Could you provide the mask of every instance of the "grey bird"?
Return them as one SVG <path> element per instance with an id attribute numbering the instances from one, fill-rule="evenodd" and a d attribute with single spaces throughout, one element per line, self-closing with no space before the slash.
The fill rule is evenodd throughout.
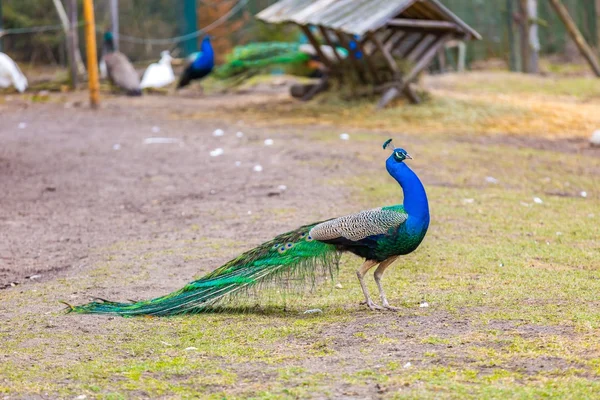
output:
<path id="1" fill-rule="evenodd" d="M 127 57 L 122 53 L 115 50 L 113 36 L 111 32 L 106 32 L 104 35 L 104 51 L 103 60 L 105 63 L 108 77 L 113 84 L 126 92 L 130 96 L 140 96 L 142 93 L 140 85 L 140 79 L 139 75 Z"/>

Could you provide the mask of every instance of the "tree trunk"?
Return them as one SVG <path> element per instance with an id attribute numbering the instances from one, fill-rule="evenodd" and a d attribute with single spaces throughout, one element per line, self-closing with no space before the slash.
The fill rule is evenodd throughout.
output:
<path id="1" fill-rule="evenodd" d="M 597 47 L 600 53 L 600 0 L 596 0 L 596 5 L 595 9 L 596 13 L 596 27 L 597 43 Z"/>
<path id="2" fill-rule="evenodd" d="M 2 16 L 2 0 L 0 0 L 0 32 L 3 30 L 3 26 L 2 21 L 3 17 Z M 3 51 L 2 40 L 2 35 L 0 34 L 0 52 Z"/>
<path id="3" fill-rule="evenodd" d="M 591 48 L 585 40 L 575 23 L 569 14 L 567 9 L 561 2 L 560 0 L 550 0 L 551 4 L 564 24 L 567 30 L 583 55 L 587 60 L 596 76 L 600 77 L 600 64 L 596 56 Z"/>
<path id="4" fill-rule="evenodd" d="M 71 88 L 76 89 L 78 85 L 78 77 L 79 73 L 78 60 L 76 55 L 79 51 L 77 33 L 77 0 L 68 0 L 69 28 L 67 37 L 68 55 L 70 70 Z"/>
<path id="5" fill-rule="evenodd" d="M 114 46 L 116 51 L 120 50 L 119 49 L 119 9 L 118 0 L 110 0 L 110 4 L 111 26 L 111 31 L 113 35 Z"/>
<path id="6" fill-rule="evenodd" d="M 528 25 L 527 0 L 518 0 L 519 16 L 519 33 L 520 45 L 521 61 L 522 72 L 528 73 L 530 69 L 529 65 L 530 61 L 530 50 L 528 36 Z"/>
<path id="7" fill-rule="evenodd" d="M 529 73 L 537 74 L 539 71 L 539 55 L 540 45 L 538 33 L 538 0 L 527 0 L 527 25 L 528 31 L 529 61 Z"/>

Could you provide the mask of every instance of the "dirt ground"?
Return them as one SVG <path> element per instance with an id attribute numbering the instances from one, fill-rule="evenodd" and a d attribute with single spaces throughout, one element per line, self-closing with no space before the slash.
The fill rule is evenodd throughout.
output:
<path id="1" fill-rule="evenodd" d="M 432 163 L 419 165 L 419 173 L 440 203 L 451 189 L 458 188 L 457 204 L 477 192 L 486 171 L 452 178 L 437 155 L 465 148 L 471 158 L 495 146 L 548 157 L 563 152 L 598 158 L 582 137 L 556 140 L 511 136 L 424 136 L 384 129 L 370 131 L 354 126 L 261 124 L 238 117 L 259 104 L 263 110 L 288 99 L 284 92 L 178 98 L 156 95 L 133 99 L 106 95 L 99 110 L 87 109 L 85 94 L 53 94 L 43 102 L 34 102 L 11 95 L 0 102 L 0 297 L 0 317 L 5 323 L 0 335 L 21 350 L 5 349 L 4 360 L 31 372 L 37 363 L 62 368 L 53 387 L 44 377 L 25 387 L 15 375 L 0 377 L 0 394 L 10 398 L 71 398 L 77 394 L 94 398 L 207 396 L 248 397 L 371 398 L 418 395 L 427 379 L 435 384 L 437 376 L 402 377 L 402 368 L 410 368 L 410 360 L 421 369 L 445 375 L 445 369 L 464 364 L 486 376 L 495 376 L 497 364 L 485 364 L 483 351 L 513 351 L 510 340 L 559 340 L 576 336 L 576 324 L 486 316 L 485 327 L 474 315 L 493 314 L 494 304 L 481 302 L 463 315 L 464 305 L 431 311 L 419 309 L 423 288 L 436 279 L 410 268 L 417 289 L 401 301 L 407 312 L 386 314 L 366 312 L 360 304 L 351 272 L 360 262 L 352 257 L 342 263 L 350 273 L 342 275 L 341 284 L 354 287 L 342 303 L 330 300 L 338 312 L 331 320 L 313 321 L 266 310 L 244 320 L 244 315 L 199 316 L 188 321 L 207 321 L 222 330 L 222 337 L 238 338 L 240 323 L 261 332 L 258 346 L 278 359 L 236 353 L 237 348 L 220 350 L 217 337 L 209 344 L 217 349 L 185 361 L 191 365 L 216 365 L 220 375 L 209 383 L 193 381 L 194 392 L 174 392 L 177 382 L 206 372 L 199 366 L 167 376 L 171 386 L 125 385 L 120 371 L 101 386 L 98 371 L 80 375 L 66 366 L 69 362 L 93 363 L 99 349 L 51 349 L 59 337 L 74 342 L 114 340 L 151 360 L 154 356 L 142 349 L 141 335 L 169 347 L 160 356 L 179 359 L 172 342 L 186 346 L 182 330 L 198 329 L 181 318 L 174 322 L 64 315 L 59 300 L 80 304 L 95 296 L 117 300 L 149 298 L 169 292 L 249 248 L 301 224 L 360 210 L 368 203 L 349 183 L 368 172 L 383 175 L 386 155 L 377 147 L 389 136 L 423 152 Z M 560 370 L 582 370 L 576 377 L 597 382 L 597 372 L 590 372 L 598 352 L 589 356 L 581 349 L 581 359 L 553 353 L 527 359 L 523 354 L 501 361 L 503 370 L 518 373 L 517 384 Z M 470 295 L 477 290 L 482 270 L 464 271 Z M 469 394 L 437 387 L 426 396 Z M 158 379 L 158 365 L 144 367 L 144 379 Z M 576 188 L 546 189 L 560 200 Z M 599 167 L 596 161 L 581 171 L 584 176 L 595 176 Z M 596 255 L 592 250 L 574 261 L 564 261 L 570 267 Z M 173 143 L 145 143 L 146 138 L 173 138 Z M 114 360 L 125 363 L 137 356 L 121 353 Z M 381 182 L 375 179 L 370 189 L 376 196 Z M 446 234 L 439 230 L 430 239 L 435 243 Z M 350 132 L 351 141 L 337 139 L 341 132 Z M 264 339 L 271 329 L 278 330 L 276 339 Z M 434 258 L 442 265 L 446 256 L 431 253 Z M 598 185 L 586 189 L 596 199 Z M 31 336 L 18 338 L 15 332 L 30 332 Z M 260 384 L 277 381 L 285 388 Z M 460 218 L 448 214 L 446 222 L 452 223 Z M 493 332 L 494 338 L 480 336 L 479 332 Z M 217 148 L 223 149 L 221 156 L 210 155 Z M 228 350 L 238 357 L 229 363 Z M 235 374 L 235 382 L 228 381 L 229 373 Z M 322 294 L 336 293 L 330 286 Z M 444 286 L 439 297 L 450 291 Z M 595 321 L 589 332 L 597 332 Z M 455 235 L 469 235 L 468 229 Z"/>

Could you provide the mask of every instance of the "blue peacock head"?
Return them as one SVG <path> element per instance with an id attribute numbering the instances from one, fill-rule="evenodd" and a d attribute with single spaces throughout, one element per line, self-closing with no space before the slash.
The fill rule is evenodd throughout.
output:
<path id="1" fill-rule="evenodd" d="M 204 49 L 206 47 L 210 47 L 211 45 L 211 36 L 207 35 L 203 38 L 203 39 L 201 43 L 201 48 Z"/>
<path id="2" fill-rule="evenodd" d="M 407 152 L 407 151 L 401 148 L 395 148 L 392 143 L 392 139 L 388 139 L 383 145 L 384 150 L 388 148 L 392 149 L 392 155 L 390 155 L 390 158 L 394 158 L 392 159 L 397 162 L 402 162 L 406 159 L 412 159 L 412 158 Z"/>
<path id="3" fill-rule="evenodd" d="M 114 37 L 112 32 L 108 31 L 106 31 L 103 36 L 104 46 L 106 51 L 110 52 L 114 51 Z"/>

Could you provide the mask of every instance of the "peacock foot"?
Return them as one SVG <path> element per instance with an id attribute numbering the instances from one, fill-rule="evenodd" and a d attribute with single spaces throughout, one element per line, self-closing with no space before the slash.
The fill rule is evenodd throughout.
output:
<path id="1" fill-rule="evenodd" d="M 385 297 L 382 301 L 382 305 L 383 307 L 384 308 L 391 311 L 400 311 L 400 309 L 399 307 L 391 306 L 388 302 L 386 298 Z"/>
<path id="2" fill-rule="evenodd" d="M 364 303 L 373 311 L 380 310 L 384 310 L 385 308 L 377 304 L 370 300 L 365 302 Z"/>

